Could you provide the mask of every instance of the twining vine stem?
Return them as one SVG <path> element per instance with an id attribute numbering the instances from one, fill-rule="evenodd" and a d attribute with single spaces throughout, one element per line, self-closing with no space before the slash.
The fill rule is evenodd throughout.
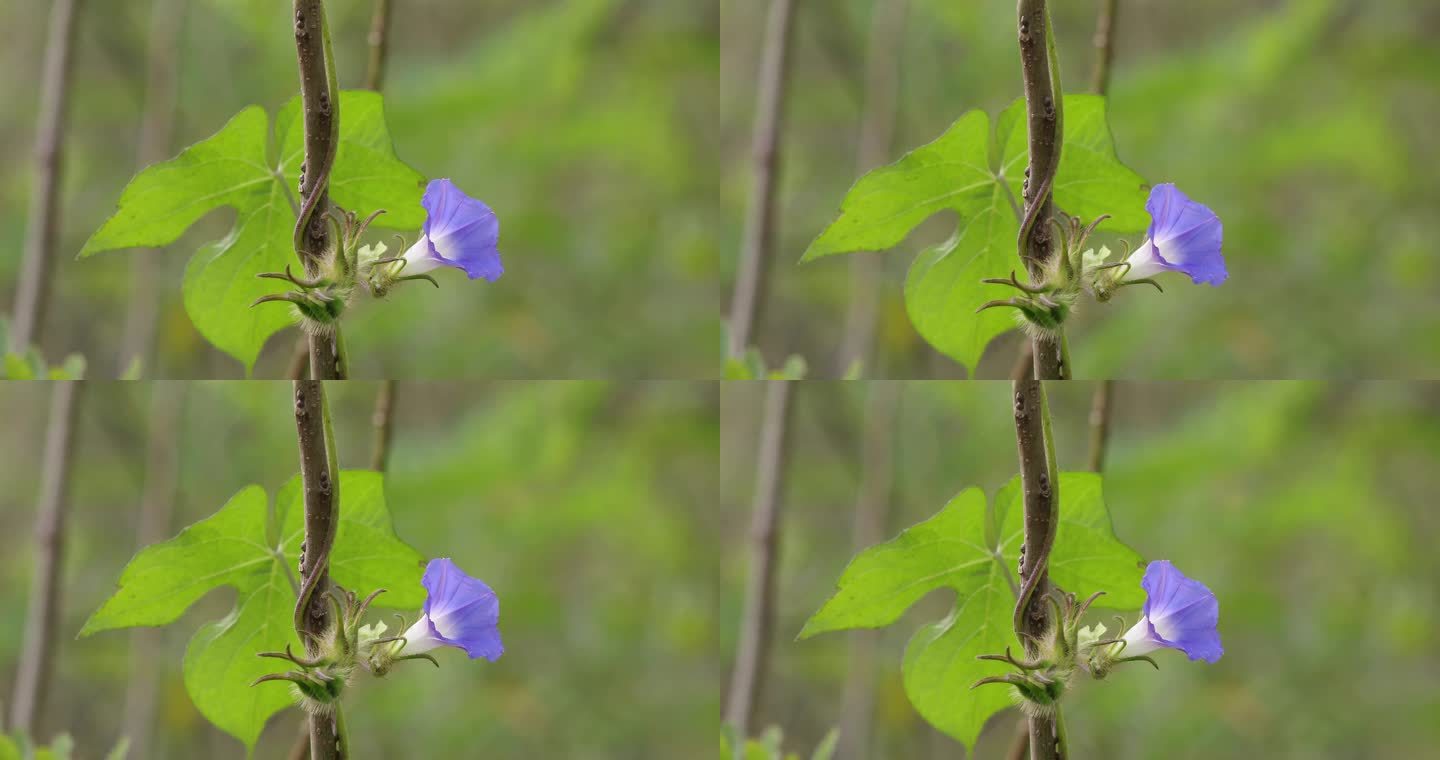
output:
<path id="1" fill-rule="evenodd" d="M 1025 379 L 1012 382 L 1012 402 L 1024 503 L 1024 539 L 1021 551 L 1019 573 L 1021 585 L 1014 614 L 1014 631 L 1031 657 L 1036 655 L 1038 641 L 1049 623 L 1049 611 L 1045 599 L 1051 588 L 1048 576 L 1048 562 L 1059 520 L 1059 481 L 1044 385 L 1039 380 Z M 1066 757 L 1058 708 L 1054 717 L 1037 716 L 1029 718 L 1029 740 L 1032 760 L 1062 760 Z"/>
<path id="2" fill-rule="evenodd" d="M 730 313 L 728 357 L 737 358 L 743 355 L 750 343 L 755 324 L 765 297 L 767 272 L 775 229 L 775 190 L 780 161 L 779 143 L 787 77 L 789 48 L 796 0 L 772 0 L 766 26 L 764 46 L 760 66 L 757 104 L 752 141 L 753 163 L 753 186 L 742 234 L 742 248 Z"/>
<path id="3" fill-rule="evenodd" d="M 778 564 L 779 516 L 787 463 L 789 419 L 793 402 L 793 385 L 791 381 L 771 380 L 765 382 L 765 394 L 750 533 L 751 563 L 745 594 L 734 668 L 723 720 L 735 728 L 738 736 L 747 737 L 762 694 L 775 604 L 775 577 Z"/>
<path id="4" fill-rule="evenodd" d="M 294 29 L 300 77 L 304 127 L 305 157 L 298 190 L 302 201 L 293 239 L 297 254 L 310 277 L 318 274 L 321 262 L 330 244 L 330 231 L 324 215 L 329 209 L 328 184 L 338 145 L 339 105 L 340 95 L 323 0 L 294 0 Z M 331 330 L 314 331 L 308 336 L 311 379 L 345 379 L 346 373 L 343 339 L 337 325 Z"/>
<path id="5" fill-rule="evenodd" d="M 1048 222 L 1053 212 L 1052 193 L 1054 179 L 1059 165 L 1063 135 L 1063 106 L 1057 58 L 1045 0 L 1018 0 L 1018 30 L 1028 125 L 1029 159 L 1023 191 L 1025 202 L 1018 240 L 1018 251 L 1033 283 L 1043 279 L 1046 263 L 1055 254 L 1053 234 Z M 1063 329 L 1058 327 L 1053 334 L 1038 333 L 1032 337 L 1034 378 L 1043 379 L 1068 379 L 1070 370 Z"/>
<path id="6" fill-rule="evenodd" d="M 29 209 L 23 258 L 10 329 L 8 350 L 23 353 L 41 337 L 45 307 L 49 297 L 51 272 L 60 226 L 59 190 L 62 177 L 64 137 L 71 76 L 78 0 L 55 0 L 52 8 L 42 76 L 41 99 L 35 145 L 36 176 Z"/>
<path id="7" fill-rule="evenodd" d="M 329 623 L 330 609 L 324 597 L 330 586 L 329 560 L 339 521 L 339 475 L 332 426 L 323 382 L 315 380 L 298 380 L 293 382 L 293 405 L 299 449 L 304 508 L 304 533 L 299 566 L 301 580 L 294 617 L 295 630 L 311 657 L 316 654 L 319 637 Z M 342 760 L 343 720 L 338 702 L 332 715 L 311 715 L 310 720 L 310 757 L 314 760 Z"/>

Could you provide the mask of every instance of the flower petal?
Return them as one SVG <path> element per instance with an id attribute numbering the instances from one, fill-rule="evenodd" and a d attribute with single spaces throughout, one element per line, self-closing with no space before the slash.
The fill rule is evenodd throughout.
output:
<path id="1" fill-rule="evenodd" d="M 470 197 L 460 190 L 448 179 L 441 178 L 429 182 L 421 203 L 428 213 L 422 235 L 434 257 L 446 265 L 464 270 L 471 279 L 483 278 L 493 282 L 504 273 L 498 249 L 499 221 L 495 213 L 483 202 Z"/>
<path id="2" fill-rule="evenodd" d="M 1143 256 L 1145 262 L 1189 275 L 1193 282 L 1220 285 L 1228 276 L 1222 253 L 1223 225 L 1217 216 L 1207 207 L 1190 199 L 1171 183 L 1163 183 L 1153 187 L 1145 207 L 1152 217 L 1147 245 L 1153 245 L 1153 260 Z M 1135 269 L 1146 270 L 1135 258 L 1145 249 L 1143 245 L 1131 258 Z"/>
<path id="3" fill-rule="evenodd" d="M 1154 638 L 1162 644 L 1183 651 L 1193 660 L 1217 661 L 1224 654 L 1218 630 L 1218 601 L 1213 593 L 1201 582 L 1188 578 L 1169 562 L 1162 560 L 1148 564 L 1142 583 L 1148 595 L 1143 611 Z"/>
<path id="4" fill-rule="evenodd" d="M 504 652 L 498 627 L 499 605 L 497 596 L 486 584 L 465 574 L 449 558 L 437 558 L 428 563 L 422 582 L 429 592 L 424 609 L 430 632 L 443 643 L 464 649 L 472 659 L 482 657 L 493 662 Z"/>

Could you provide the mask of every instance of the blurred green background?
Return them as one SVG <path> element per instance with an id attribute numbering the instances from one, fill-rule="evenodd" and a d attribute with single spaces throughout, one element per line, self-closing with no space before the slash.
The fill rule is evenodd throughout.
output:
<path id="1" fill-rule="evenodd" d="M 1137 667 L 1080 684 L 1065 708 L 1073 755 L 1085 758 L 1405 758 L 1429 756 L 1440 737 L 1440 692 L 1434 687 L 1440 677 L 1440 520 L 1432 506 L 1440 481 L 1440 388 L 1433 384 L 1272 382 L 1131 384 L 1116 383 L 1104 491 L 1118 537 L 1148 559 L 1168 559 L 1218 594 L 1225 656 L 1212 666 L 1162 652 L 1159 672 Z M 869 753 L 841 757 L 919 760 L 962 757 L 959 745 L 926 725 L 910 705 L 901 685 L 900 662 L 910 634 L 950 613 L 954 594 L 932 593 L 881 634 L 874 662 L 850 661 L 848 631 L 794 641 L 804 622 L 830 596 L 852 553 L 852 524 L 862 480 L 879 477 L 860 460 L 865 409 L 882 383 L 806 383 L 795 390 L 789 475 L 782 505 L 778 608 L 766 691 L 756 726 L 783 725 L 789 750 L 807 754 L 830 727 L 874 734 Z M 893 488 L 882 518 L 884 540 L 929 517 L 965 487 L 978 486 L 991 495 L 1018 471 L 1008 383 L 903 383 L 893 424 L 893 457 Z M 746 536 L 762 396 L 758 384 L 727 383 L 722 392 L 721 504 L 731 518 L 722 537 L 721 649 L 730 668 L 747 561 Z M 1091 383 L 1050 384 L 1061 470 L 1086 468 Z M 874 676 L 874 708 L 864 725 L 841 722 L 842 696 L 856 673 Z M 1018 712 L 1007 710 L 988 724 L 974 757 L 1004 757 Z"/>
<path id="2" fill-rule="evenodd" d="M 717 251 L 715 242 L 717 13 L 693 3 L 652 0 L 395 0 L 385 90 L 390 127 L 399 156 L 428 177 L 446 177 L 495 208 L 502 221 L 501 249 L 508 273 L 497 283 L 469 282 L 456 272 L 443 272 L 442 289 L 400 288 L 384 303 L 362 302 L 345 324 L 354 376 L 449 379 L 458 377 L 695 378 L 715 376 Z M 79 247 L 110 213 L 136 166 L 137 142 L 145 97 L 152 0 L 85 3 L 80 8 L 62 200 L 62 228 L 43 350 L 52 363 L 75 351 L 87 355 L 92 377 L 115 377 L 129 313 L 137 300 L 158 305 L 157 351 L 145 370 L 152 377 L 238 378 L 243 367 L 210 347 L 190 325 L 178 295 L 184 263 L 199 246 L 226 234 L 234 212 L 213 213 L 166 250 L 154 289 L 134 288 L 131 271 L 138 252 L 114 252 L 77 262 Z M 272 113 L 299 90 L 289 1 L 278 0 L 161 0 L 185 10 L 177 51 L 178 109 L 170 154 L 215 132 L 246 105 L 259 103 Z M 7 43 L 0 52 L 0 161 L 8 168 L 0 182 L 0 261 L 0 307 L 13 302 L 33 173 L 32 146 L 49 2 L 4 2 L 0 7 Z M 328 3 L 341 87 L 363 86 L 372 1 Z M 292 330 L 272 338 L 254 376 L 283 378 L 295 338 Z"/>
<path id="3" fill-rule="evenodd" d="M 1153 183 L 1172 181 L 1223 219 L 1230 280 L 1217 289 L 1167 277 L 1166 293 L 1126 291 L 1108 305 L 1087 305 L 1069 329 L 1076 376 L 1194 379 L 1240 378 L 1433 377 L 1440 371 L 1440 309 L 1434 296 L 1440 269 L 1432 232 L 1440 191 L 1426 168 L 1440 161 L 1435 121 L 1440 117 L 1440 54 L 1431 42 L 1440 31 L 1440 7 L 1428 0 L 1212 0 L 1203 4 L 1120 0 L 1109 117 L 1121 159 Z M 839 377 L 847 306 L 853 300 L 848 256 L 798 265 L 800 254 L 835 214 L 846 191 L 862 171 L 856 165 L 872 10 L 878 3 L 909 6 L 899 55 L 898 111 L 894 143 L 879 166 L 936 137 L 967 109 L 983 109 L 993 115 L 1021 95 L 1014 0 L 834 0 L 798 3 L 782 148 L 779 227 L 770 299 L 755 339 L 773 366 L 793 352 L 807 357 L 814 377 Z M 721 199 L 726 220 L 722 259 L 732 280 L 750 173 L 748 150 L 766 0 L 721 0 Z M 866 372 L 871 377 L 957 377 L 961 367 L 929 349 L 910 326 L 901 296 L 904 273 L 921 248 L 943 240 L 955 229 L 951 217 L 941 214 L 889 253 L 851 256 L 884 256 L 878 358 Z M 1095 54 L 1092 41 L 1101 1 L 1051 3 L 1065 89 L 1089 91 Z M 1014 332 L 992 345 L 976 376 L 1007 377 L 1019 343 Z"/>
<path id="4" fill-rule="evenodd" d="M 595 382 L 410 384 L 398 383 L 387 493 L 397 533 L 426 556 L 446 556 L 496 589 L 502 603 L 501 628 L 507 652 L 493 665 L 448 651 L 438 653 L 443 668 L 399 668 L 384 680 L 360 679 L 347 708 L 353 743 L 364 757 L 694 758 L 709 742 L 718 708 L 714 597 L 717 392 L 712 384 L 672 382 L 610 384 Z M 151 449 L 177 456 L 174 507 L 165 536 L 212 513 L 240 488 L 256 482 L 272 493 L 298 470 L 290 384 L 248 382 L 90 384 L 81 398 L 55 672 L 41 738 L 66 729 L 76 734 L 78 759 L 98 757 L 114 744 L 135 705 L 128 688 L 146 668 L 159 672 L 152 741 L 131 758 L 242 758 L 243 745 L 210 726 L 191 705 L 180 676 L 184 645 L 199 626 L 228 614 L 235 596 L 228 590 L 212 593 L 167 628 L 154 659 L 136 659 L 128 630 L 74 639 L 80 625 L 112 591 L 135 546 Z M 47 407 L 48 384 L 11 382 L 0 388 L 0 447 L 0 610 L 0 699 L 8 703 L 32 570 L 31 536 Z M 369 466 L 375 383 L 330 385 L 341 467 Z M 297 732 L 298 712 L 290 709 L 271 720 L 255 757 L 284 757 Z M 177 423 L 162 421 L 178 407 Z"/>

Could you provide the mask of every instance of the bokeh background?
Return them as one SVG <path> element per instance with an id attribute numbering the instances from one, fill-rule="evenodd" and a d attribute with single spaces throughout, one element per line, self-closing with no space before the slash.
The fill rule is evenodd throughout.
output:
<path id="1" fill-rule="evenodd" d="M 717 11 L 696 4 L 646 0 L 394 0 L 385 91 L 390 127 L 399 156 L 428 177 L 448 177 L 498 211 L 506 275 L 495 284 L 442 276 L 442 289 L 400 288 L 383 303 L 363 300 L 345 324 L 354 377 L 714 378 L 718 340 L 715 238 Z M 166 157 L 213 133 L 245 106 L 258 103 L 272 113 L 298 91 L 290 2 L 283 0 L 148 0 L 83 3 L 79 13 L 62 203 L 63 220 L 49 314 L 41 346 L 52 364 L 75 352 L 88 357 L 91 377 L 115 377 L 136 309 L 160 309 L 147 378 L 239 378 L 241 365 L 207 345 L 184 314 L 179 291 L 184 264 L 200 245 L 226 235 L 234 212 L 216 211 L 163 253 L 151 286 L 133 281 L 138 251 L 116 251 L 77 261 L 75 253 L 113 209 L 123 186 L 134 173 L 151 61 L 152 9 L 182 15 L 176 43 L 158 51 L 177 74 L 173 135 Z M 0 29 L 7 30 L 0 68 L 0 221 L 0 307 L 11 310 L 33 174 L 32 148 L 49 2 L 0 2 Z M 372 2 L 327 3 L 342 88 L 363 86 Z M 295 338 L 293 330 L 273 336 L 255 371 L 255 377 L 284 377 Z"/>
<path id="2" fill-rule="evenodd" d="M 1440 388 L 1433 384 L 1265 382 L 1118 384 L 1115 389 L 1103 487 L 1117 535 L 1147 559 L 1168 559 L 1217 593 L 1225 655 L 1217 664 L 1192 663 L 1176 653 L 1161 654 L 1159 672 L 1139 667 L 1080 685 L 1067 702 L 1067 724 L 1076 758 L 1404 758 L 1428 755 L 1439 738 L 1440 562 L 1434 549 L 1440 533 L 1433 495 L 1440 486 L 1434 455 L 1440 448 Z M 757 727 L 780 725 L 787 734 L 786 749 L 806 756 L 830 727 L 873 736 L 867 752 L 841 758 L 962 758 L 961 746 L 925 725 L 904 695 L 899 669 L 906 641 L 921 625 L 941 619 L 952 610 L 954 594 L 933 592 L 881 633 L 874 659 L 851 659 L 851 631 L 794 641 L 804 622 L 829 596 L 854 550 L 852 534 L 862 482 L 884 483 L 882 451 L 891 453 L 893 485 L 878 502 L 883 541 L 932 515 L 960 490 L 976 485 L 991 495 L 1018 471 L 1008 383 L 902 383 L 896 407 L 876 400 L 897 390 L 873 383 L 804 383 L 795 390 L 789 467 L 782 503 L 777 605 L 771 662 Z M 732 660 L 748 553 L 746 536 L 762 397 L 758 384 L 727 383 L 722 392 L 721 498 L 727 519 L 722 539 L 722 652 Z M 1061 469 L 1084 470 L 1087 464 L 1091 383 L 1049 385 Z M 1005 757 L 1018 713 L 1009 709 L 988 723 L 973 757 Z M 844 693 L 872 678 L 873 711 L 842 723 Z M 867 433 L 866 409 L 898 409 Z M 869 437 L 871 455 L 862 458 L 862 439 Z"/>
<path id="3" fill-rule="evenodd" d="M 717 402 L 714 384 L 671 382 L 613 384 L 594 382 L 400 384 L 397 389 L 386 494 L 398 534 L 426 556 L 447 556 L 494 587 L 502 601 L 501 629 L 508 651 L 494 664 L 439 652 L 442 668 L 399 668 L 382 681 L 361 679 L 347 708 L 352 743 L 367 757 L 681 758 L 710 751 L 718 703 L 714 624 Z M 186 642 L 197 628 L 230 612 L 234 595 L 228 588 L 210 593 L 163 632 L 154 656 L 136 657 L 128 629 L 74 638 L 86 617 L 108 596 L 134 551 L 140 515 L 168 511 L 166 536 L 214 512 L 235 492 L 254 482 L 272 493 L 298 470 L 290 384 L 285 382 L 91 383 L 82 391 L 55 666 L 41 739 L 70 730 L 80 759 L 102 757 L 142 707 L 132 689 L 149 672 L 157 673 L 150 740 L 130 758 L 243 758 L 243 745 L 214 728 L 193 708 L 179 672 Z M 0 483 L 0 673 L 0 699 L 9 702 L 33 565 L 32 534 L 49 384 L 9 383 L 0 388 Z M 351 381 L 330 388 L 342 468 L 369 467 L 376 384 Z M 285 758 L 298 730 L 298 712 L 291 709 L 271 719 L 254 756 Z"/>
<path id="4" fill-rule="evenodd" d="M 1440 141 L 1431 125 L 1440 117 L 1440 53 L 1429 43 L 1440 30 L 1440 6 L 1426 0 L 1211 0 L 1202 6 L 1158 0 L 1120 0 L 1109 117 L 1121 159 L 1151 182 L 1173 181 L 1223 219 L 1229 280 L 1218 289 L 1193 286 L 1179 276 L 1166 283 L 1166 293 L 1126 292 L 1108 305 L 1089 305 L 1069 330 L 1076 377 L 1155 379 L 1435 377 L 1440 371 L 1440 308 L 1432 294 L 1440 281 L 1440 262 L 1430 229 L 1440 202 L 1440 187 L 1421 169 L 1440 160 Z M 935 138 L 967 109 L 997 113 L 1021 94 L 1013 0 L 830 0 L 798 3 L 781 148 L 780 221 L 767 309 L 755 337 L 772 367 L 792 353 L 806 357 L 813 377 L 840 377 L 848 307 L 855 299 L 847 255 L 798 265 L 803 250 L 834 216 L 846 191 L 860 174 Z M 749 143 L 766 0 L 721 0 L 721 145 L 724 267 L 732 280 L 743 213 L 750 185 Z M 952 217 L 941 214 L 892 251 L 883 256 L 878 351 L 866 374 L 872 377 L 921 378 L 958 376 L 964 370 L 923 343 L 904 314 L 903 275 L 922 248 L 945 239 L 954 229 Z M 882 158 L 856 168 L 861 115 L 867 101 L 884 105 L 885 95 L 867 91 L 868 46 L 877 7 L 882 17 L 904 14 L 906 28 L 883 60 L 898 61 L 894 140 Z M 1066 92 L 1089 91 L 1095 54 L 1092 41 L 1101 0 L 1051 3 Z M 991 345 L 977 376 L 1007 377 L 1019 344 L 1014 333 Z"/>

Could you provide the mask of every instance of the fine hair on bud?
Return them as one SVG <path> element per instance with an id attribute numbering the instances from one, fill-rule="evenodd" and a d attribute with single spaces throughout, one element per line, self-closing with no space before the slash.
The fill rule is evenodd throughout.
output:
<path id="1" fill-rule="evenodd" d="M 334 714 L 336 702 L 319 700 L 307 695 L 304 690 L 295 684 L 291 684 L 291 691 L 295 702 L 306 715 L 326 717 Z"/>
<path id="2" fill-rule="evenodd" d="M 1019 688 L 1012 686 L 1009 691 L 1012 700 L 1027 718 L 1050 719 L 1055 717 L 1059 701 L 1045 703 L 1033 701 L 1025 696 Z"/>

